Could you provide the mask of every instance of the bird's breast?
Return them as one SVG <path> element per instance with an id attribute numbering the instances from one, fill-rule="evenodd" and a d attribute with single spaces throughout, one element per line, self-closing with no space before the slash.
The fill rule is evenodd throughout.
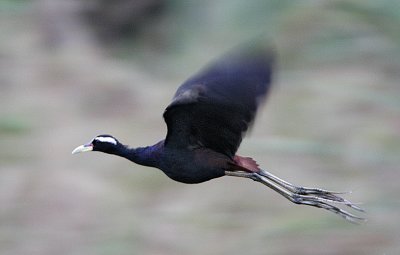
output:
<path id="1" fill-rule="evenodd" d="M 223 176 L 225 171 L 228 167 L 228 164 L 231 160 L 225 155 L 206 149 L 184 150 L 175 149 L 173 150 L 165 150 L 160 168 L 167 176 L 176 181 L 190 184 L 199 183 Z"/>

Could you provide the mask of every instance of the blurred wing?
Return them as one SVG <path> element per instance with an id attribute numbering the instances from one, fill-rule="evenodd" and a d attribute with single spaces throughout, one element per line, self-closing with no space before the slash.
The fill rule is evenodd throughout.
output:
<path id="1" fill-rule="evenodd" d="M 165 146 L 180 148 L 188 148 L 205 147 L 226 155 L 233 158 L 245 134 L 255 117 L 258 107 L 267 94 L 271 83 L 272 53 L 264 48 L 257 46 L 244 48 L 229 53 L 187 81 L 179 87 L 171 103 L 164 112 L 164 118 L 168 127 L 168 132 L 165 142 Z"/>

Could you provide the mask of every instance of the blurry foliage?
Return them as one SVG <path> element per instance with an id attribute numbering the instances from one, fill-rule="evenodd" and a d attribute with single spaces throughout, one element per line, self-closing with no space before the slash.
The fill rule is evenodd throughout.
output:
<path id="1" fill-rule="evenodd" d="M 28 132 L 31 128 L 30 124 L 24 119 L 20 118 L 16 116 L 0 116 L 0 135 L 8 135 L 15 134 L 13 135 L 22 134 Z"/>
<path id="2" fill-rule="evenodd" d="M 110 43 L 131 37 L 136 37 L 139 32 L 144 29 L 162 14 L 165 7 L 165 0 L 117 0 L 113 1 L 103 0 L 92 0 L 87 3 L 86 2 L 84 11 L 82 13 L 84 19 L 92 28 L 102 41 Z"/>
<path id="3" fill-rule="evenodd" d="M 27 0 L 0 0 L 0 11 L 9 11 L 7 12 L 14 11 L 19 11 L 28 7 L 31 5 L 31 1 Z"/>
<path id="4" fill-rule="evenodd" d="M 180 74 L 198 66 L 198 62 L 204 62 L 221 52 L 242 42 L 261 36 L 274 43 L 279 49 L 281 63 L 286 66 L 299 67 L 305 65 L 334 63 L 346 61 L 370 60 L 384 64 L 390 73 L 394 73 L 395 67 L 400 68 L 400 58 L 392 58 L 392 54 L 399 54 L 400 34 L 400 15 L 398 11 L 400 2 L 395 0 L 377 1 L 342 0 L 326 1 L 253 0 L 249 1 L 230 0 L 210 1 L 180 1 L 176 0 L 150 1 L 146 4 L 157 12 L 148 12 L 141 0 L 134 8 L 123 8 L 127 1 L 112 2 L 113 8 L 101 8 L 106 6 L 103 1 L 97 1 L 95 18 L 89 23 L 102 29 L 111 31 L 115 35 L 107 38 L 117 44 L 115 55 L 137 61 L 152 73 L 159 72 L 163 75 L 173 72 Z M 136 31 L 140 31 L 140 36 L 135 33 L 125 33 L 123 37 L 119 31 Z M 131 17 L 122 22 L 110 17 Z M 163 67 L 173 62 L 167 73 Z M 101 12 L 113 13 L 108 15 Z M 160 55 L 165 57 L 160 59 Z"/>

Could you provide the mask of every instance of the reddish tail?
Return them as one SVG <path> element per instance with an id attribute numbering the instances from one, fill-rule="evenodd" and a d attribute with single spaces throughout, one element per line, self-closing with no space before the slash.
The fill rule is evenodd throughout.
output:
<path id="1" fill-rule="evenodd" d="M 260 170 L 259 166 L 255 160 L 249 157 L 244 157 L 236 155 L 234 158 L 234 160 L 236 164 L 236 166 L 240 168 L 240 170 L 246 171 L 249 172 L 259 172 Z"/>

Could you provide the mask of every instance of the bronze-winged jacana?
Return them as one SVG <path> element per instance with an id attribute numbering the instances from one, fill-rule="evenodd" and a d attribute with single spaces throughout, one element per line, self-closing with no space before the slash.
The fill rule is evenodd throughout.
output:
<path id="1" fill-rule="evenodd" d="M 237 150 L 245 134 L 255 117 L 257 109 L 264 100 L 271 86 L 271 78 L 273 63 L 273 53 L 269 48 L 258 45 L 254 45 L 238 49 L 227 54 L 182 84 L 178 89 L 171 103 L 166 109 L 163 116 L 168 128 L 166 138 L 152 146 L 136 148 L 131 148 L 121 143 L 111 135 L 99 135 L 87 144 L 77 147 L 72 154 L 88 151 L 98 151 L 123 157 L 138 164 L 161 169 L 167 176 L 176 181 L 186 183 L 199 183 L 223 176 L 232 176 L 248 178 L 266 185 L 294 203 L 322 208 L 335 213 L 352 222 L 356 222 L 364 219 L 333 205 L 342 204 L 359 211 L 364 211 L 353 203 L 342 198 L 339 193 L 316 188 L 308 188 L 293 185 L 260 168 L 252 158 L 236 155 Z"/>

